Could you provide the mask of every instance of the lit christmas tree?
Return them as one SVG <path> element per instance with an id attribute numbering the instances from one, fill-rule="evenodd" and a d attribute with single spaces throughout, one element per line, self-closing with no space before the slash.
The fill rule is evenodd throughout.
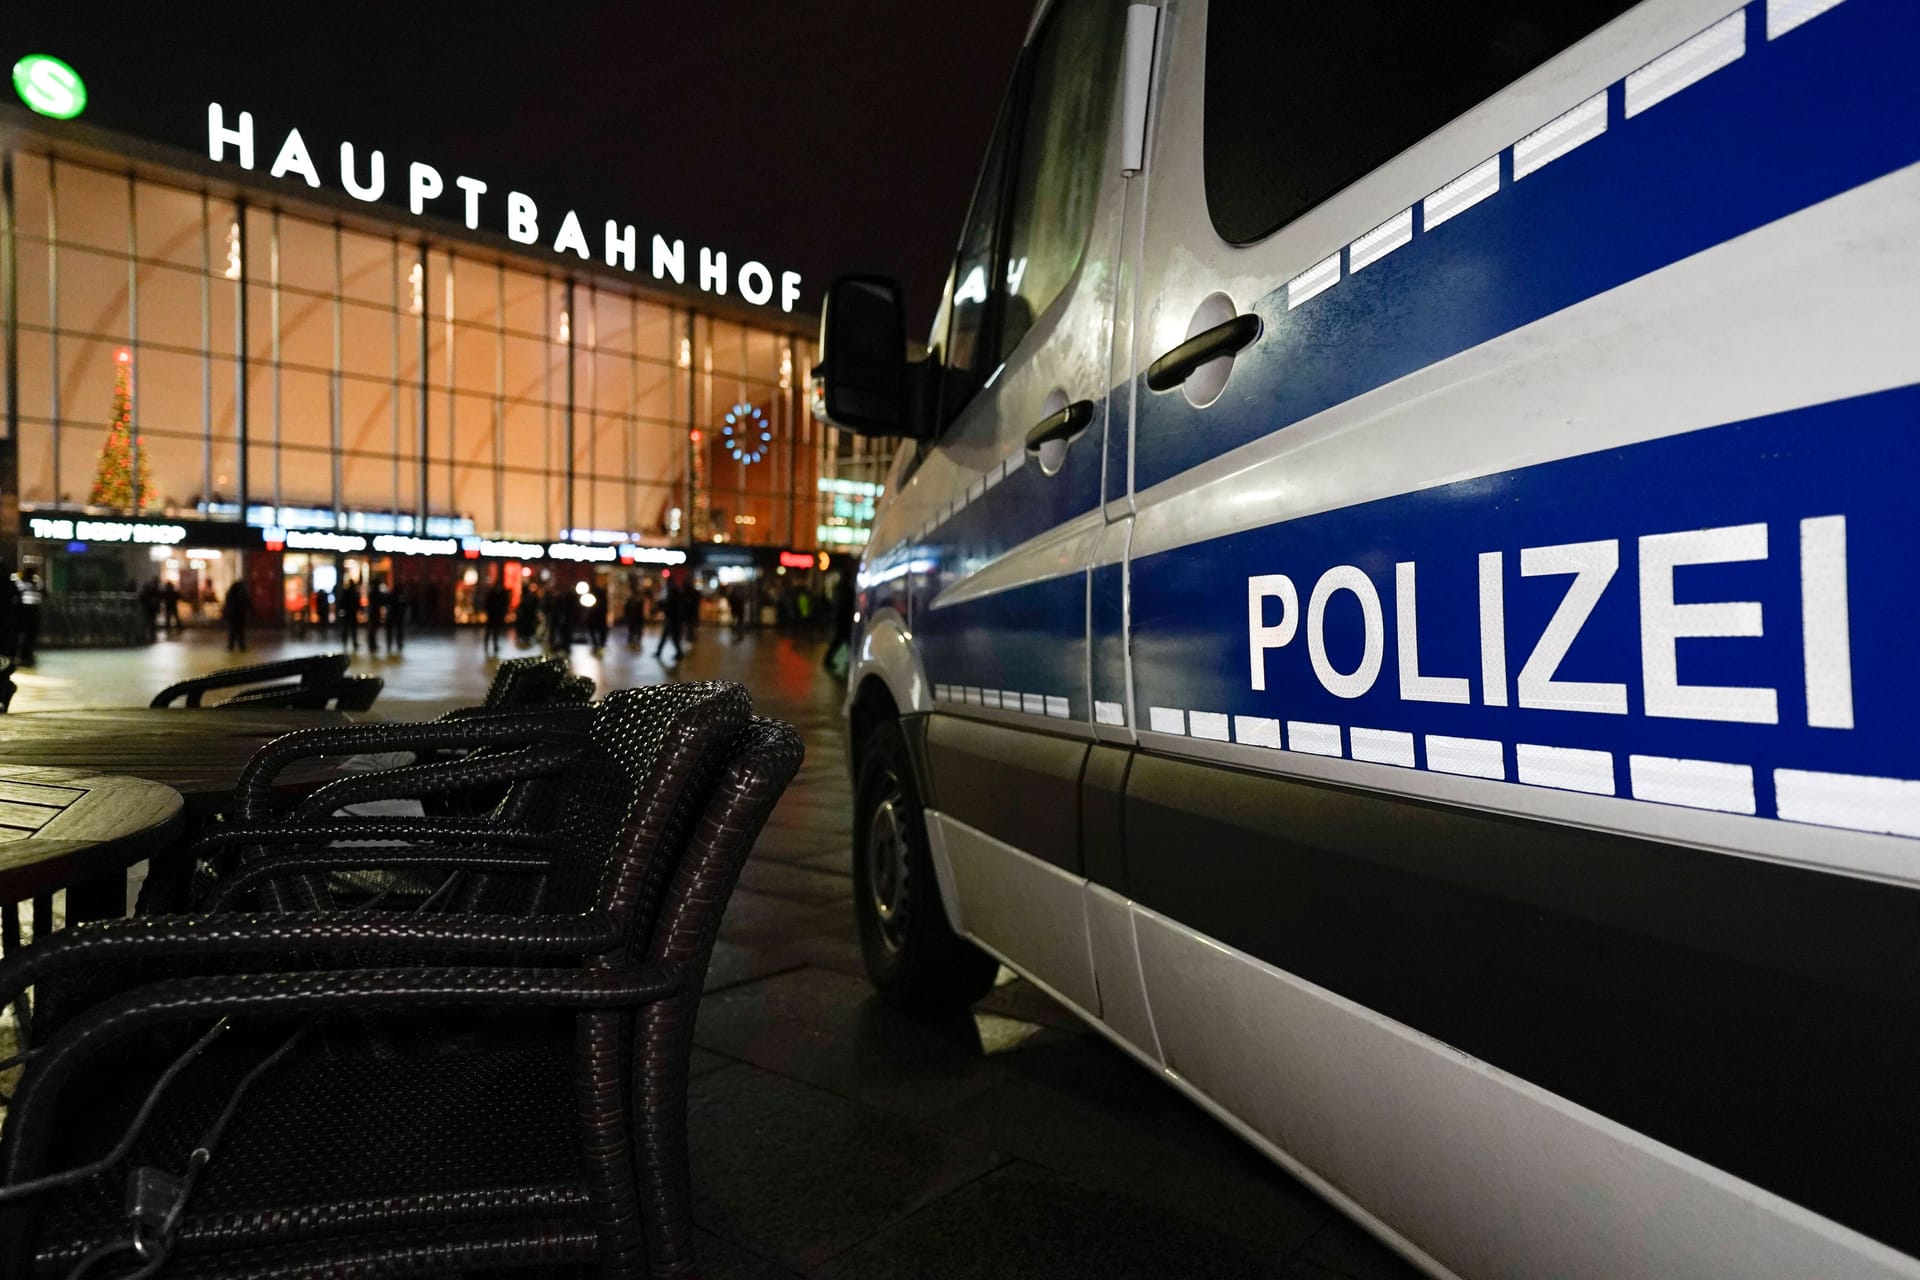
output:
<path id="1" fill-rule="evenodd" d="M 108 507 L 137 513 L 142 507 L 153 505 L 154 496 L 149 459 L 142 443 L 132 434 L 130 384 L 130 352 L 122 350 L 117 353 L 113 415 L 107 439 L 101 450 L 87 505 Z M 136 446 L 139 496 L 136 502 L 134 476 Z"/>

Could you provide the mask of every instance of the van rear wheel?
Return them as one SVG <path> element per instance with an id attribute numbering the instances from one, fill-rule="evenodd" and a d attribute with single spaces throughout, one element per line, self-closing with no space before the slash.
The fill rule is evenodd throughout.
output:
<path id="1" fill-rule="evenodd" d="M 901 728 L 894 721 L 879 725 L 867 743 L 856 791 L 853 876 L 855 905 L 863 954 L 870 977 L 883 999 L 898 1008 L 918 1011 L 966 1005 L 990 991 L 999 967 L 996 960 L 951 931 L 933 869 L 923 813 Z"/>

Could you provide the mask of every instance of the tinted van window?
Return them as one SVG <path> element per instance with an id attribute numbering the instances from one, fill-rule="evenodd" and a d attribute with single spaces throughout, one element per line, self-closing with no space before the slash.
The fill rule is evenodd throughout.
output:
<path id="1" fill-rule="evenodd" d="M 1204 149 L 1206 199 L 1215 229 L 1226 241 L 1242 245 L 1262 238 L 1395 156 L 1632 6 L 1634 0 L 1298 0 L 1210 0 L 1207 17 Z"/>
<path id="2" fill-rule="evenodd" d="M 1124 32 L 1122 0 L 1064 0 L 1054 5 L 1030 52 L 1030 77 L 1024 125 L 1009 211 L 1006 279 L 1008 299 L 999 346 L 1003 359 L 1071 279 L 1081 259 L 1097 201 Z"/>

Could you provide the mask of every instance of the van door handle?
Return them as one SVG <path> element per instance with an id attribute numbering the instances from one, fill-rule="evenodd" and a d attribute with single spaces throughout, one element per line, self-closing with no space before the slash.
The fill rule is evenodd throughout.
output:
<path id="1" fill-rule="evenodd" d="M 1025 447 L 1028 453 L 1037 454 L 1042 446 L 1050 442 L 1068 440 L 1077 435 L 1091 423 L 1095 406 L 1087 399 L 1073 402 L 1046 418 L 1030 430 L 1026 438 Z"/>
<path id="2" fill-rule="evenodd" d="M 1255 341 L 1263 331 L 1259 316 L 1249 313 L 1236 316 L 1186 340 L 1154 361 L 1147 370 L 1146 381 L 1149 389 L 1157 392 L 1169 390 L 1180 385 L 1202 366 L 1216 359 L 1236 353 Z"/>

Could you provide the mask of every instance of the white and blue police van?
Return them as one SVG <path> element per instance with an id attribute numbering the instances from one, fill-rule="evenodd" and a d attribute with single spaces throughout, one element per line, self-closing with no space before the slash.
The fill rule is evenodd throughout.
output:
<path id="1" fill-rule="evenodd" d="M 1619 1279 L 1920 1277 L 1920 4 L 1913 0 L 1164 0 L 1051 0 L 1037 13 L 974 193 L 925 358 L 909 359 L 899 287 L 872 275 L 836 281 L 824 311 L 817 411 L 846 430 L 901 438 L 861 571 L 847 706 L 857 795 L 854 864 L 862 940 L 875 984 L 905 1007 L 972 1000 L 1009 964 L 1434 1276 Z"/>

